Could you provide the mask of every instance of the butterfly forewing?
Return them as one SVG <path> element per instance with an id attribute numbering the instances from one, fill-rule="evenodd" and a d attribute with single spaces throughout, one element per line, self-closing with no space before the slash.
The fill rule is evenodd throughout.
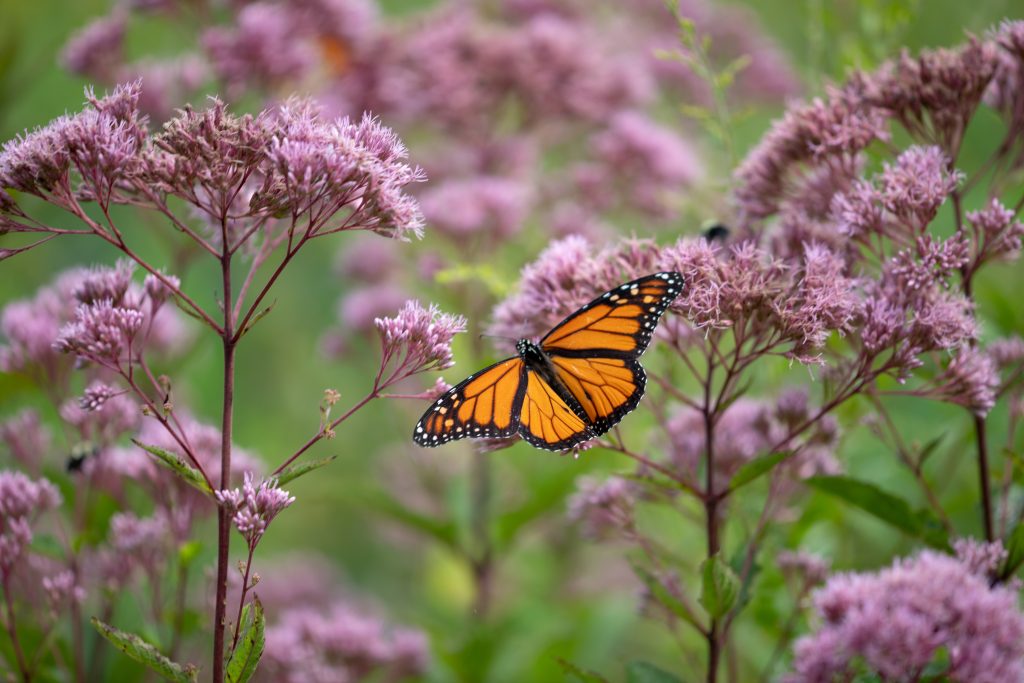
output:
<path id="1" fill-rule="evenodd" d="M 467 437 L 502 438 L 514 436 L 519 428 L 519 414 L 526 388 L 523 375 L 525 371 L 523 360 L 517 357 L 499 362 L 471 376 L 450 390 L 429 408 L 415 428 L 413 438 L 418 445 L 430 447 L 437 446 L 452 440 Z"/>
<path id="2" fill-rule="evenodd" d="M 550 355 L 583 356 L 612 356 L 626 358 L 638 358 L 646 349 L 661 316 L 681 291 L 683 281 L 679 273 L 665 272 L 644 277 L 624 284 L 601 295 L 571 315 L 549 332 L 541 341 L 541 348 Z"/>
<path id="3" fill-rule="evenodd" d="M 663 272 L 641 278 L 617 287 L 596 298 L 557 326 L 541 341 L 541 348 L 550 360 L 558 380 L 584 410 L 593 433 L 599 435 L 604 434 L 639 404 L 646 388 L 646 375 L 638 359 L 649 345 L 654 331 L 661 316 L 682 290 L 683 279 L 677 272 Z"/>

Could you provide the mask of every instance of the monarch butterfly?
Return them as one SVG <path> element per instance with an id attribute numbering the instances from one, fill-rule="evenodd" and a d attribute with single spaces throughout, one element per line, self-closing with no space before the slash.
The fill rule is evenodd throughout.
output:
<path id="1" fill-rule="evenodd" d="M 507 438 L 518 434 L 535 447 L 553 451 L 569 449 L 608 431 L 637 406 L 646 386 L 646 375 L 638 360 L 647 347 L 661 315 L 682 290 L 683 277 L 677 272 L 662 272 L 636 279 L 606 292 L 564 319 L 537 343 L 525 338 L 515 343 L 518 354 L 475 373 L 440 397 L 425 413 L 414 429 L 413 440 L 421 446 L 434 447 L 464 437 Z"/>

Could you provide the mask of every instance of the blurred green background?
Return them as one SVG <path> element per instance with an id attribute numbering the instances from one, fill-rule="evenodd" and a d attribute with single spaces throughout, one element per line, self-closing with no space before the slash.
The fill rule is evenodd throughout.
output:
<path id="1" fill-rule="evenodd" d="M 555 658 L 562 657 L 617 678 L 624 658 L 642 657 L 678 670 L 678 653 L 668 633 L 637 615 L 634 580 L 619 548 L 583 542 L 564 523 L 564 500 L 578 474 L 628 469 L 630 464 L 598 451 L 574 460 L 520 445 L 494 455 L 495 512 L 524 509 L 539 500 L 545 510 L 500 554 L 495 615 L 481 623 L 467 615 L 474 592 L 466 564 L 439 544 L 414 540 L 370 503 L 374 491 L 402 488 L 402 470 L 424 468 L 446 481 L 450 513 L 467 534 L 469 502 L 466 483 L 473 459 L 465 443 L 430 452 L 413 448 L 407 438 L 421 404 L 377 401 L 346 424 L 334 441 L 320 443 L 308 457 L 340 456 L 330 467 L 293 485 L 298 504 L 280 516 L 260 548 L 265 566 L 277 555 L 306 550 L 328 556 L 351 591 L 379 603 L 395 621 L 420 627 L 431 633 L 437 661 L 431 678 L 441 681 L 562 681 Z M 369 339 L 343 362 L 326 362 L 317 348 L 321 334 L 337 322 L 336 304 L 345 287 L 332 268 L 346 235 L 303 252 L 277 287 L 275 311 L 241 344 L 238 360 L 236 443 L 270 463 L 281 461 L 316 430 L 321 392 L 330 387 L 342 392 L 341 408 L 361 397 L 369 387 L 368 367 L 376 367 L 376 344 Z M 957 44 L 969 33 L 980 34 L 1004 17 L 1024 17 L 1022 3 L 1011 0 L 897 2 L 893 1 L 753 0 L 747 3 L 799 70 L 810 96 L 854 67 L 870 67 L 900 50 Z M 109 9 L 108 0 L 0 0 L 0 140 L 81 107 L 84 82 L 61 71 L 55 57 L 70 33 Z M 910 546 L 907 541 L 865 515 L 839 507 L 832 501 L 812 495 L 787 530 L 788 542 L 829 554 L 837 568 L 876 567 Z M 904 431 L 927 442 L 939 424 L 948 429 L 942 495 L 962 532 L 978 531 L 973 460 L 957 458 L 970 435 L 962 411 L 946 406 L 908 401 L 899 411 Z M 67 267 L 112 262 L 116 255 L 95 240 L 62 239 L 0 265 L 0 305 L 30 295 Z M 190 353 L 163 371 L 175 378 L 178 400 L 206 421 L 215 422 L 219 412 L 220 350 L 214 339 L 200 338 Z M 1016 267 L 998 266 L 985 273 L 978 290 L 986 338 L 1024 329 L 1024 315 L 1015 296 L 1024 282 Z M 891 459 L 878 456 L 879 443 L 850 425 L 859 415 L 852 405 L 840 417 L 849 431 L 842 457 L 851 472 L 899 492 L 910 479 Z M 779 575 L 766 571 L 764 598 L 756 597 L 735 638 L 761 662 L 772 645 L 757 625 L 779 623 L 785 601 L 772 597 Z M 131 49 L 148 54 L 174 54 L 195 38 L 155 21 L 130 32 Z M 53 413 L 18 377 L 0 375 L 0 416 L 30 404 Z M 1001 132 L 982 115 L 970 135 L 962 166 L 975 168 Z M 740 150 L 750 149 L 782 108 L 759 108 L 734 131 Z M 156 261 L 167 251 L 158 229 L 136 220 L 129 229 Z M 490 264 L 510 285 L 535 251 L 525 245 L 518 258 Z M 699 562 L 705 548 L 695 527 L 676 536 L 677 548 Z M 197 267 L 185 275 L 190 288 L 213 300 L 214 274 Z M 806 370 L 781 364 L 765 383 L 805 382 Z M 451 294 L 437 283 L 424 283 L 421 296 L 451 311 Z M 382 3 L 388 13 L 414 11 L 430 3 L 390 0 Z M 452 382 L 475 369 L 460 361 L 444 377 Z M 678 225 L 679 233 L 694 233 L 700 226 Z M 455 359 L 465 356 L 467 341 L 461 340 Z M 425 246 L 414 242 L 403 247 L 413 254 Z M 995 434 L 1004 418 L 998 411 L 993 418 Z"/>

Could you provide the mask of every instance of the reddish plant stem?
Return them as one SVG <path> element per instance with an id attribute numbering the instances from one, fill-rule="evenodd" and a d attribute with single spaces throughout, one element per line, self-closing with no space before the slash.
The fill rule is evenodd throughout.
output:
<path id="1" fill-rule="evenodd" d="M 328 425 L 322 428 L 293 454 L 272 472 L 272 476 L 277 476 L 288 466 L 319 441 L 324 438 L 329 431 L 332 430 L 372 400 L 378 397 L 380 388 L 376 382 L 373 390 L 364 397 L 341 416 L 333 421 Z"/>
<path id="2" fill-rule="evenodd" d="M 9 576 L 5 574 L 0 582 L 0 586 L 2 586 L 3 594 L 6 607 L 6 626 L 15 654 L 22 680 L 26 683 L 31 682 L 31 672 L 29 668 L 17 634 L 16 619 L 13 607 L 13 603 L 9 583 Z"/>
<path id="3" fill-rule="evenodd" d="M 471 612 L 479 620 L 486 619 L 492 603 L 494 568 L 494 552 L 490 541 L 489 524 L 491 493 L 491 464 L 486 453 L 475 452 L 471 464 L 471 480 L 472 498 L 471 502 L 473 534 L 475 538 L 477 547 L 470 560 L 476 589 Z"/>
<path id="4" fill-rule="evenodd" d="M 706 522 L 707 554 L 709 559 L 718 553 L 720 548 L 717 507 L 719 500 L 714 491 L 714 425 L 715 417 L 712 407 L 712 387 L 715 367 L 713 358 L 709 353 L 707 375 L 705 379 L 703 404 L 702 408 L 705 434 L 706 470 L 705 477 L 705 494 L 704 501 Z M 719 619 L 712 617 L 706 636 L 708 647 L 708 658 L 707 683 L 716 683 L 718 664 L 720 656 L 719 629 Z"/>
<path id="5" fill-rule="evenodd" d="M 173 617 L 171 640 L 168 650 L 168 655 L 171 660 L 176 660 L 184 633 L 186 610 L 187 589 L 189 576 L 189 569 L 187 565 L 179 563 L 176 589 L 175 610 Z"/>
<path id="6" fill-rule="evenodd" d="M 234 333 L 231 300 L 231 256 L 225 252 L 221 259 L 224 301 L 223 347 L 224 365 L 222 428 L 222 446 L 220 488 L 227 489 L 230 485 L 234 390 L 235 348 L 237 340 Z M 225 507 L 218 505 L 218 552 L 214 625 L 213 668 L 213 683 L 224 683 L 224 645 L 227 607 L 227 578 L 229 559 L 231 517 Z"/>
<path id="7" fill-rule="evenodd" d="M 974 415 L 978 460 L 979 477 L 981 493 L 982 513 L 985 537 L 987 542 L 992 542 L 994 538 L 991 495 L 989 476 L 987 440 L 986 431 L 986 419 L 982 416 Z"/>
<path id="8" fill-rule="evenodd" d="M 236 343 L 247 327 L 251 319 L 257 312 L 260 305 L 286 267 L 307 240 L 309 236 L 304 234 L 294 247 L 290 247 L 248 309 L 238 325 L 237 330 L 231 338 L 232 343 Z M 225 298 L 225 307 L 230 311 L 230 306 L 226 303 L 229 299 Z"/>
<path id="9" fill-rule="evenodd" d="M 988 452 L 986 428 L 986 419 L 983 415 L 972 414 L 975 429 L 979 484 L 981 499 L 983 524 L 986 541 L 991 543 L 994 539 L 991 492 L 989 477 Z M 973 272 L 966 271 L 966 265 L 962 275 L 961 285 L 964 296 L 973 303 Z M 957 205 L 956 212 L 959 217 L 961 207 Z M 972 340 L 972 346 L 977 346 L 977 340 Z"/>
<path id="10" fill-rule="evenodd" d="M 248 555 L 245 566 L 241 593 L 238 606 L 232 641 L 231 650 L 233 651 L 237 644 L 239 636 L 243 609 L 246 597 L 250 589 L 250 576 L 255 545 L 250 545 L 248 551 Z"/>

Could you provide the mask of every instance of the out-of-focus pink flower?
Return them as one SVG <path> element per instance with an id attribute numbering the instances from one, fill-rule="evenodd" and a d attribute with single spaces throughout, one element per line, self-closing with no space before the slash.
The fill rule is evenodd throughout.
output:
<path id="1" fill-rule="evenodd" d="M 834 575 L 815 596 L 815 606 L 823 622 L 816 632 L 797 641 L 794 650 L 794 672 L 784 679 L 793 683 L 824 683 L 849 676 L 863 667 L 887 680 L 912 680 L 944 648 L 950 664 L 943 675 L 959 683 L 999 683 L 1024 679 L 1024 618 L 1019 609 L 1016 591 L 1004 586 L 993 586 L 975 564 L 926 550 L 914 557 L 898 560 L 890 567 L 875 573 Z"/>
<path id="2" fill-rule="evenodd" d="M 0 369 L 6 372 L 42 373 L 47 381 L 59 387 L 70 369 L 71 361 L 53 347 L 62 326 L 73 319 L 75 301 L 72 294 L 84 276 L 84 271 L 69 271 L 59 276 L 53 285 L 40 289 L 32 299 L 12 302 L 5 307 L 0 315 L 0 331 L 6 339 L 6 345 L 0 348 Z"/>
<path id="3" fill-rule="evenodd" d="M 124 12 L 116 11 L 110 15 L 94 20 L 72 36 L 62 50 L 60 60 L 63 67 L 72 73 L 87 77 L 95 81 L 106 82 L 112 81 L 118 68 L 124 60 L 124 44 L 127 18 Z"/>
<path id="4" fill-rule="evenodd" d="M 831 563 L 828 559 L 815 554 L 804 551 L 781 551 L 776 556 L 776 564 L 783 573 L 795 575 L 801 583 L 804 589 L 824 583 L 829 574 Z"/>
<path id="5" fill-rule="evenodd" d="M 24 553 L 33 536 L 31 525 L 38 516 L 45 511 L 60 506 L 61 497 L 56 487 L 45 478 L 33 480 L 20 472 L 10 470 L 0 471 L 0 574 L 6 577 Z"/>
<path id="6" fill-rule="evenodd" d="M 179 106 L 193 97 L 211 77 L 211 69 L 206 60 L 196 54 L 187 54 L 179 57 L 167 59 L 145 59 L 121 65 L 111 81 L 116 82 L 142 82 L 143 87 L 138 100 L 138 109 L 156 122 L 163 122 L 172 117 Z"/>
<path id="7" fill-rule="evenodd" d="M 504 64 L 504 76 L 522 101 L 527 118 L 538 120 L 554 117 L 566 117 L 592 121 L 605 121 L 616 112 L 650 101 L 653 95 L 653 84 L 643 59 L 596 48 L 600 40 L 592 29 L 584 23 L 544 13 L 529 20 L 518 29 L 506 35 L 500 45 L 500 56 Z"/>
<path id="8" fill-rule="evenodd" d="M 740 398 L 721 413 L 713 431 L 715 487 L 721 489 L 743 464 L 767 453 L 789 435 L 791 429 L 808 417 L 805 396 L 802 410 L 795 405 L 799 395 L 790 390 L 781 394 L 776 405 L 749 398 Z M 782 466 L 793 479 L 800 479 L 816 475 L 836 473 L 839 469 L 833 454 L 838 444 L 838 430 L 834 420 L 824 417 L 788 445 L 798 453 Z M 666 425 L 670 442 L 669 457 L 680 473 L 695 481 L 700 467 L 707 457 L 705 431 L 702 413 L 690 407 L 681 407 L 671 415 Z"/>
<path id="9" fill-rule="evenodd" d="M 50 452 L 52 438 L 49 430 L 43 425 L 37 412 L 30 409 L 25 409 L 0 423 L 0 440 L 5 446 L 10 455 L 31 473 L 38 474 L 44 459 Z"/>
<path id="10" fill-rule="evenodd" d="M 441 233 L 461 244 L 477 236 L 487 235 L 496 240 L 507 239 L 521 230 L 531 207 L 531 190 L 523 183 L 510 179 L 488 176 L 482 176 L 468 179 L 449 181 L 435 186 L 422 195 L 421 202 L 426 220 Z"/>
<path id="11" fill-rule="evenodd" d="M 326 333 L 321 340 L 321 347 L 325 355 L 330 358 L 341 358 L 349 352 L 353 337 L 371 332 L 376 329 L 376 321 L 399 308 L 409 299 L 409 294 L 402 289 L 388 282 L 381 283 L 355 289 L 343 296 L 338 305 L 338 313 L 340 324 Z"/>
<path id="12" fill-rule="evenodd" d="M 216 491 L 216 499 L 232 516 L 232 520 L 236 528 L 245 538 L 250 548 L 254 548 L 260 541 L 271 521 L 283 510 L 292 504 L 295 500 L 288 492 L 278 487 L 275 479 L 260 481 L 257 486 L 251 473 L 247 471 L 242 488 Z"/>
<path id="13" fill-rule="evenodd" d="M 79 583 L 75 573 L 70 570 L 65 570 L 51 576 L 47 576 L 42 579 L 42 586 L 51 610 L 58 612 L 68 608 L 73 604 L 81 604 L 85 599 L 87 594 L 85 588 Z"/>
<path id="14" fill-rule="evenodd" d="M 387 283 L 357 289 L 344 296 L 339 304 L 339 317 L 342 324 L 342 329 L 350 334 L 366 332 L 374 329 L 376 320 L 401 307 L 409 298 L 408 293 L 392 284 Z"/>
<path id="15" fill-rule="evenodd" d="M 1017 335 L 1007 337 L 995 340 L 988 345 L 987 353 L 998 368 L 1003 369 L 1010 367 L 1024 360 L 1024 339 Z"/>
<path id="16" fill-rule="evenodd" d="M 978 264 L 991 259 L 1014 259 L 1019 255 L 1024 234 L 1024 223 L 1016 219 L 1014 213 L 1003 205 L 998 199 L 993 198 L 987 207 L 977 211 L 967 212 L 966 217 L 974 232 L 976 260 Z"/>
<path id="17" fill-rule="evenodd" d="M 321 605 L 288 609 L 267 629 L 265 654 L 258 674 L 260 680 L 293 683 L 364 680 L 373 675 L 381 675 L 388 679 L 398 680 L 423 674 L 429 661 L 429 648 L 426 636 L 419 631 L 389 625 L 379 618 L 356 610 L 344 602 L 336 602 L 326 607 Z"/>
<path id="18" fill-rule="evenodd" d="M 996 392 L 1001 384 L 997 367 L 990 356 L 971 346 L 962 346 L 946 368 L 935 380 L 935 390 L 939 397 L 946 401 L 962 405 L 977 415 L 984 416 L 993 408 L 996 402 Z"/>
<path id="19" fill-rule="evenodd" d="M 107 448 L 84 461 L 83 472 L 93 484 L 117 496 L 121 495 L 126 482 L 130 482 L 143 488 L 158 506 L 169 514 L 167 522 L 176 539 L 183 541 L 187 538 L 193 521 L 213 513 L 215 509 L 209 498 L 195 489 L 169 470 L 157 464 L 153 456 L 139 448 L 133 446 L 129 448 Z M 176 411 L 176 416 L 184 430 L 185 438 L 197 460 L 216 486 L 221 482 L 221 433 L 218 428 L 199 422 L 186 413 Z M 145 419 L 136 437 L 140 443 L 156 447 L 169 452 L 190 463 L 181 446 L 156 419 Z M 239 482 L 245 473 L 259 473 L 262 469 L 261 464 L 249 453 L 235 445 L 232 449 L 231 482 Z"/>
<path id="20" fill-rule="evenodd" d="M 301 18 L 291 5 L 285 3 L 255 2 L 243 7 L 235 18 L 235 24 L 229 28 L 219 26 L 207 29 L 202 36 L 202 42 L 217 76 L 225 83 L 233 97 L 239 97 L 247 85 L 256 84 L 270 90 L 289 81 L 299 81 L 313 68 L 318 56 L 313 45 L 302 39 Z"/>
<path id="21" fill-rule="evenodd" d="M 582 524 L 586 536 L 595 539 L 607 539 L 618 533 L 629 533 L 634 523 L 633 513 L 637 491 L 632 483 L 620 477 L 612 477 L 602 481 L 588 477 L 582 477 L 576 483 L 577 492 L 570 498 L 568 505 L 569 518 Z"/>
<path id="22" fill-rule="evenodd" d="M 996 65 L 992 80 L 985 93 L 985 102 L 1003 114 L 1008 126 L 1015 129 L 1024 123 L 1024 70 L 1024 21 L 1005 20 L 995 31 L 990 33 L 989 39 L 995 42 L 999 48 L 996 57 Z"/>
<path id="23" fill-rule="evenodd" d="M 375 284 L 384 282 L 391 279 L 399 265 L 394 243 L 374 235 L 355 236 L 347 242 L 344 250 L 339 253 L 336 268 L 338 275 L 344 279 L 362 283 Z"/>
<path id="24" fill-rule="evenodd" d="M 61 419 L 77 429 L 82 439 L 91 441 L 95 445 L 105 445 L 113 443 L 117 438 L 137 428 L 142 418 L 142 413 L 138 404 L 124 392 L 108 393 L 113 391 L 110 387 L 100 384 L 92 384 L 86 391 L 86 395 L 80 398 L 67 401 L 60 409 Z M 95 406 L 91 408 L 83 408 L 83 399 L 88 399 L 86 405 Z"/>
<path id="25" fill-rule="evenodd" d="M 96 303 L 80 305 L 76 311 L 76 321 L 61 328 L 60 335 L 54 343 L 56 349 L 66 353 L 72 353 L 81 358 L 109 366 L 118 366 L 125 360 L 135 336 L 142 327 L 145 319 L 143 312 L 134 309 L 115 306 L 108 300 L 102 300 Z"/>
<path id="26" fill-rule="evenodd" d="M 972 573 L 992 579 L 996 577 L 1008 555 L 1008 552 L 999 541 L 989 543 L 969 538 L 961 538 L 953 541 L 953 547 L 958 560 Z"/>
<path id="27" fill-rule="evenodd" d="M 607 129 L 593 139 L 592 148 L 594 161 L 576 170 L 579 189 L 584 200 L 598 207 L 608 209 L 617 199 L 625 206 L 656 218 L 663 219 L 674 215 L 673 199 L 702 176 L 701 164 L 695 149 L 674 131 L 656 123 L 645 115 L 635 111 L 616 113 L 611 119 Z"/>

